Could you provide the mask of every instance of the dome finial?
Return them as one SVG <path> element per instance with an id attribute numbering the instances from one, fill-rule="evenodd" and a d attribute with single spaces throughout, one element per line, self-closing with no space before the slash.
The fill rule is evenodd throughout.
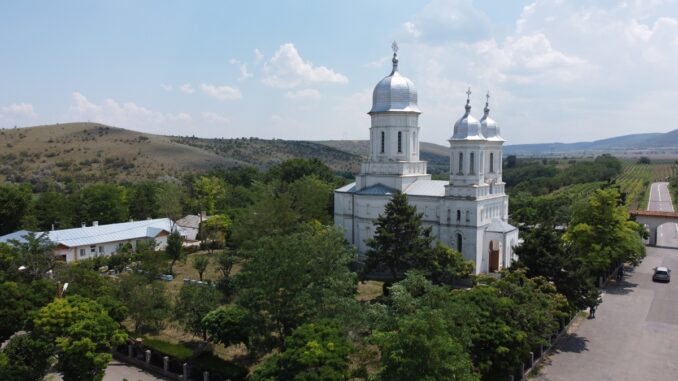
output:
<path id="1" fill-rule="evenodd" d="M 489 115 L 490 110 L 489 108 L 489 104 L 490 94 L 489 89 L 488 92 L 486 94 L 486 104 L 484 110 L 484 112 L 485 116 Z"/>
<path id="2" fill-rule="evenodd" d="M 392 61 L 393 65 L 393 69 L 392 73 L 394 73 L 397 71 L 398 67 L 398 60 L 397 55 L 398 49 L 398 45 L 396 41 L 393 41 L 392 45 L 391 45 L 393 52 L 393 56 Z"/>
<path id="3" fill-rule="evenodd" d="M 467 95 L 467 99 L 465 107 L 466 113 L 469 114 L 471 109 L 470 102 L 470 96 L 472 93 L 471 88 L 469 87 L 466 93 Z"/>

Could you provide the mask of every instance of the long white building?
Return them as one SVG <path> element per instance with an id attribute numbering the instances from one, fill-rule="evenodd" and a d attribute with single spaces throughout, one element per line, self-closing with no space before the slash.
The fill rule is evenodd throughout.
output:
<path id="1" fill-rule="evenodd" d="M 167 243 L 167 238 L 173 229 L 177 229 L 184 237 L 186 233 L 181 228 L 174 226 L 171 220 L 167 218 L 154 219 L 102 225 L 95 222 L 90 226 L 84 226 L 77 228 L 54 230 L 46 232 L 36 232 L 37 235 L 46 235 L 55 246 L 54 253 L 56 257 L 69 263 L 75 261 L 83 259 L 89 259 L 100 256 L 109 256 L 117 253 L 124 244 L 131 244 L 134 249 L 139 241 L 154 240 L 156 250 L 163 250 Z M 32 232 L 24 230 L 0 237 L 0 243 L 10 243 L 14 241 L 23 242 L 25 236 Z"/>
<path id="2" fill-rule="evenodd" d="M 423 223 L 431 228 L 439 241 L 461 252 L 465 258 L 474 262 L 477 273 L 493 272 L 509 265 L 514 257 L 513 248 L 519 241 L 518 229 L 508 224 L 508 197 L 504 191 L 505 184 L 502 180 L 502 146 L 504 142 L 497 123 L 489 117 L 489 95 L 481 121 L 471 116 L 470 90 L 464 113 L 455 124 L 449 143 L 450 166 L 449 181 L 431 180 L 431 175 L 427 174 L 427 162 L 419 159 L 420 111 L 417 101 L 417 92 L 413 83 L 398 71 L 397 47 L 395 45 L 392 72 L 378 83 L 374 89 L 372 107 L 369 113 L 371 117 L 369 159 L 363 163 L 355 182 L 335 190 L 334 207 L 334 224 L 342 227 L 349 242 L 355 245 L 361 259 L 367 250 L 366 240 L 374 235 L 374 221 L 383 211 L 396 189 L 406 193 L 409 201 L 423 216 Z"/>

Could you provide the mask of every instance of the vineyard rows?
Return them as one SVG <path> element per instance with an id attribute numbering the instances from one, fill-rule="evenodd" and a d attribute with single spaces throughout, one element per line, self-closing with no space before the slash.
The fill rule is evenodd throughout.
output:
<path id="1" fill-rule="evenodd" d="M 638 164 L 630 162 L 625 162 L 623 166 L 623 171 L 615 180 L 616 185 L 626 194 L 626 198 L 627 204 L 630 210 L 646 208 L 649 195 L 649 190 L 651 182 L 666 181 L 671 177 L 678 176 L 678 164 L 674 163 L 666 163 Z M 559 189 L 552 193 L 552 195 L 567 195 L 573 200 L 584 198 L 591 194 L 602 186 L 605 182 L 594 182 L 590 183 L 576 184 Z"/>

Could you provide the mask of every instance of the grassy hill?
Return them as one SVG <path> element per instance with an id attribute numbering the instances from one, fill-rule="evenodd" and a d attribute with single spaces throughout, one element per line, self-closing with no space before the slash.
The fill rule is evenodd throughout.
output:
<path id="1" fill-rule="evenodd" d="M 428 162 L 428 166 L 429 172 L 435 174 L 448 172 L 449 166 L 449 148 L 437 144 L 422 142 L 420 144 L 420 159 Z M 318 143 L 340 150 L 348 152 L 363 157 L 367 157 L 369 153 L 369 140 L 331 140 L 329 141 L 318 141 Z"/>
<path id="2" fill-rule="evenodd" d="M 29 182 L 35 185 L 57 182 L 131 181 L 152 177 L 169 176 L 179 178 L 188 173 L 203 172 L 215 167 L 245 165 L 267 167 L 293 157 L 317 157 L 337 172 L 354 172 L 358 170 L 360 160 L 358 156 L 316 143 L 294 141 L 251 139 L 205 139 L 163 136 L 144 133 L 92 123 L 71 123 L 0 130 L 0 181 Z"/>

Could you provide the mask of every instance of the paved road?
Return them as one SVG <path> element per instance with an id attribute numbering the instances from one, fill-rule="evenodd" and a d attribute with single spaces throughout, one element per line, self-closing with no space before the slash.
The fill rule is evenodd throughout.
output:
<path id="1" fill-rule="evenodd" d="M 165 381 L 165 379 L 157 377 L 138 368 L 124 364 L 116 360 L 112 360 L 108 365 L 103 381 L 120 381 L 124 380 L 133 381 Z M 45 377 L 45 381 L 63 381 L 59 374 L 50 374 Z"/>
<path id="2" fill-rule="evenodd" d="M 678 380 L 678 278 L 668 284 L 651 282 L 653 267 L 662 266 L 678 269 L 678 251 L 674 249 L 647 247 L 647 256 L 638 268 L 628 270 L 623 282 L 612 281 L 605 290 L 602 303 L 596 313 L 596 318 L 583 320 L 576 330 L 560 343 L 536 380 L 545 381 L 599 380 L 629 381 Z M 659 183 L 652 186 L 650 210 L 673 210 L 666 186 Z M 665 224 L 662 228 L 660 244 L 673 243 L 677 224 Z"/>
<path id="3" fill-rule="evenodd" d="M 653 183 L 651 187 L 650 198 L 648 204 L 648 210 L 657 211 L 674 211 L 671 197 L 668 188 L 668 183 L 664 182 Z M 660 226 L 657 230 L 657 246 L 674 247 L 678 247 L 678 225 L 674 223 L 668 223 Z"/>

